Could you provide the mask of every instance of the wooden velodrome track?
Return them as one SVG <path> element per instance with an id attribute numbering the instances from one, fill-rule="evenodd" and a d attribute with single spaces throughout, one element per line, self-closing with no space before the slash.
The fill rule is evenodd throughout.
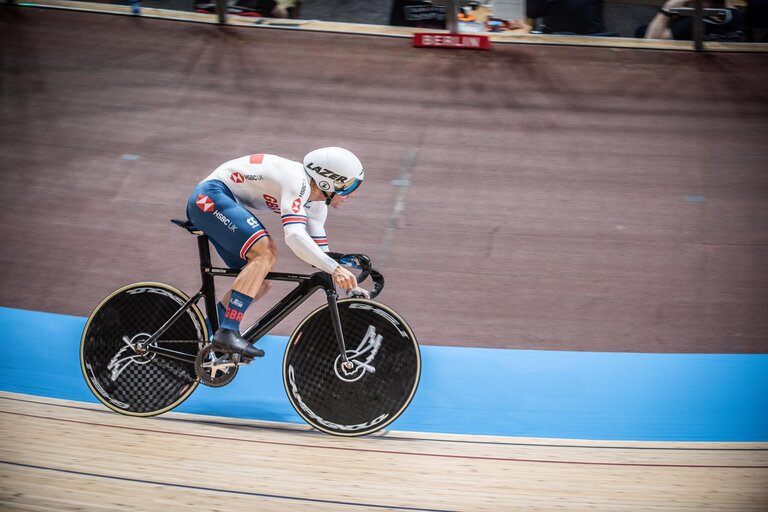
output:
<path id="1" fill-rule="evenodd" d="M 401 433 L 355 439 L 341 439 L 298 428 L 242 422 L 190 418 L 171 414 L 157 419 L 128 418 L 77 404 L 2 394 L 0 400 L 2 446 L 0 450 L 0 496 L 5 510 L 162 510 L 187 508 L 198 510 L 434 510 L 446 511 L 507 510 L 686 510 L 763 511 L 768 503 L 768 450 L 765 445 L 697 443 L 684 444 L 493 438 Z"/>
<path id="2" fill-rule="evenodd" d="M 224 160 L 261 150 L 299 159 L 311 147 L 341 143 L 360 154 L 370 172 L 358 199 L 328 221 L 333 248 L 369 253 L 388 279 L 383 300 L 405 314 L 423 343 L 516 348 L 668 352 L 765 352 L 768 345 L 767 205 L 768 56 L 504 45 L 487 54 L 415 50 L 399 39 L 237 28 L 34 9 L 1 10 L 0 152 L 2 221 L 0 305 L 84 316 L 108 292 L 126 282 L 155 279 L 192 291 L 197 286 L 193 240 L 166 221 L 182 215 L 184 201 L 195 182 Z M 169 415 L 155 419 L 125 418 L 82 404 L 5 394 L 0 397 L 0 510 L 377 510 L 765 510 L 768 506 L 768 453 L 764 444 L 653 443 L 487 438 L 394 433 L 358 440 L 338 439 L 299 428 Z M 282 247 L 279 270 L 307 270 Z M 279 327 L 284 335 L 308 305 Z"/>

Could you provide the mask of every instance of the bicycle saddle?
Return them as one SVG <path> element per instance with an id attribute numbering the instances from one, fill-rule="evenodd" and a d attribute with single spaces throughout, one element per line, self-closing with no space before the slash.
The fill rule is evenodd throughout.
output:
<path id="1" fill-rule="evenodd" d="M 202 231 L 197 228 L 190 222 L 186 220 L 174 219 L 169 220 L 175 224 L 185 229 L 191 233 L 197 235 L 202 234 Z"/>

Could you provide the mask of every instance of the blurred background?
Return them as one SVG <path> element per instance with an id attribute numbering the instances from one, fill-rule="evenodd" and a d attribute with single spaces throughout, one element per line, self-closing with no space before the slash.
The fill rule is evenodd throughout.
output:
<path id="1" fill-rule="evenodd" d="M 693 31 L 690 15 L 683 10 L 695 7 L 694 0 L 565 0 L 438 0 L 434 1 L 424 0 L 219 0 L 228 14 L 247 17 L 282 18 L 441 29 L 455 16 L 462 30 L 469 32 L 486 31 L 499 34 L 579 35 L 583 36 L 691 40 Z M 768 3 L 764 0 L 705 0 L 702 7 L 714 10 L 704 15 L 703 36 L 708 41 L 748 42 L 765 42 L 768 23 Z M 123 0 L 112 0 L 99 3 L 174 10 L 182 12 L 216 13 L 216 2 L 197 0 L 150 0 L 135 2 Z M 647 27 L 662 7 L 681 10 L 679 15 L 668 16 L 670 33 L 646 33 Z"/>
<path id="2" fill-rule="evenodd" d="M 665 509 L 670 495 L 697 509 L 765 510 L 768 366 L 768 61 L 763 0 L 707 1 L 698 26 L 690 2 L 643 0 L 516 2 L 306 1 L 197 1 L 85 2 L 41 0 L 0 5 L 0 344 L 5 350 L 0 401 L 0 469 L 17 479 L 0 481 L 3 497 L 57 511 L 73 480 L 100 475 L 138 480 L 130 451 L 140 449 L 143 465 L 162 469 L 152 482 L 168 483 L 177 466 L 190 464 L 183 483 L 157 484 L 171 504 L 180 485 L 212 485 L 200 471 L 199 450 L 222 449 L 241 473 L 232 485 L 243 494 L 265 473 L 286 497 L 300 487 L 331 511 L 338 496 L 320 484 L 348 480 L 342 469 L 376 459 L 380 472 L 362 483 L 362 503 L 421 510 L 510 510 L 540 504 Z M 185 202 L 197 183 L 224 161 L 254 153 L 269 153 L 300 161 L 312 148 L 341 145 L 357 153 L 366 168 L 366 184 L 326 222 L 331 251 L 367 253 L 387 280 L 380 300 L 406 317 L 423 347 L 424 371 L 419 393 L 392 430 L 409 432 L 409 448 L 433 434 L 432 443 L 412 450 L 434 455 L 435 467 L 415 464 L 402 439 L 339 440 L 291 430 L 301 421 L 286 402 L 279 375 L 281 351 L 294 326 L 324 298 L 313 298 L 275 328 L 263 366 L 245 369 L 232 386 L 219 391 L 201 387 L 179 412 L 217 418 L 131 422 L 98 407 L 81 377 L 78 348 L 85 319 L 102 298 L 131 281 L 162 281 L 192 294 L 200 285 L 195 239 L 168 221 L 185 215 Z M 415 47 L 410 38 L 419 31 L 446 35 L 448 27 L 457 34 L 489 36 L 491 51 Z M 283 243 L 279 219 L 259 215 L 278 243 L 277 271 L 310 272 Z M 280 284 L 250 308 L 244 324 L 255 319 L 290 288 Z M 51 453 L 62 453 L 60 480 L 39 476 Z M 338 464 L 333 473 L 313 449 L 319 446 Z M 260 445 L 244 450 L 227 443 L 242 438 Z M 152 431 L 180 433 L 152 444 Z M 113 434 L 122 456 L 109 457 Z M 225 463 L 210 466 L 226 482 Z M 193 438 L 203 430 L 223 442 Z M 288 456 L 265 451 L 290 445 Z M 123 496 L 111 488 L 100 496 Z"/>

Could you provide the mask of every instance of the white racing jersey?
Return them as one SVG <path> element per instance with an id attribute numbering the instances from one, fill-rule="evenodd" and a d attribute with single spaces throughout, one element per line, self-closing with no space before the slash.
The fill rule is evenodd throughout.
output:
<path id="1" fill-rule="evenodd" d="M 301 163 L 289 160 L 275 155 L 263 154 L 255 154 L 228 161 L 221 165 L 202 181 L 218 180 L 224 183 L 232 193 L 237 202 L 254 210 L 263 211 L 270 211 L 280 214 L 285 235 L 285 241 L 289 248 L 302 260 L 326 272 L 332 273 L 339 264 L 325 254 L 329 250 L 327 237 L 324 226 L 327 215 L 328 208 L 324 201 L 308 202 L 310 191 L 310 180 Z"/>

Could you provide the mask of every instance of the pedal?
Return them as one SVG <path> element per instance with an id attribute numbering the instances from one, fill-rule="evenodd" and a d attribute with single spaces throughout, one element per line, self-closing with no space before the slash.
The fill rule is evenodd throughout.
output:
<path id="1" fill-rule="evenodd" d="M 236 358 L 235 361 L 238 367 L 239 366 L 250 365 L 254 360 L 253 358 L 249 358 L 241 355 L 242 354 L 235 354 Z"/>

